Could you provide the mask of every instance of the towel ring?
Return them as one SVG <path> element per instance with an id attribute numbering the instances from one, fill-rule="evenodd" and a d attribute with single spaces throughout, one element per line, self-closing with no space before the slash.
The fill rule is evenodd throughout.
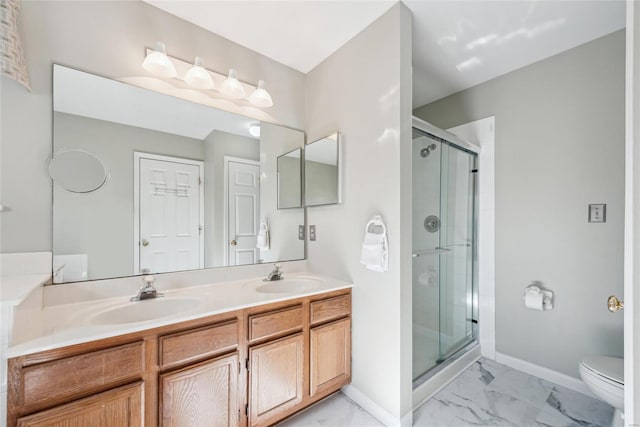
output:
<path id="1" fill-rule="evenodd" d="M 369 233 L 369 228 L 373 225 L 377 225 L 381 227 L 382 227 L 382 233 L 371 233 L 374 234 L 387 234 L 387 230 L 385 225 L 380 216 L 376 216 L 373 218 L 366 224 L 365 229 L 365 233 Z"/>

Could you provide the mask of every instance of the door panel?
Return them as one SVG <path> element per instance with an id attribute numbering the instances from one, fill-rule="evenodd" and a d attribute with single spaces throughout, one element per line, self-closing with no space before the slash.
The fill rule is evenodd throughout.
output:
<path id="1" fill-rule="evenodd" d="M 147 268 L 152 273 L 183 270 L 197 269 L 202 267 L 200 216 L 201 209 L 200 190 L 200 167 L 194 164 L 180 163 L 180 159 L 169 161 L 140 157 L 139 162 L 139 215 L 140 225 L 139 248 L 140 260 L 136 274 Z"/>
<path id="2" fill-rule="evenodd" d="M 350 368 L 351 358 L 350 354 L 351 328 L 350 319 L 346 319 L 311 329 L 310 336 L 310 395 L 312 396 L 327 389 L 332 388 L 342 383 L 348 382 L 351 373 Z"/>
<path id="3" fill-rule="evenodd" d="M 251 348 L 249 352 L 250 356 L 250 411 L 249 416 L 250 426 L 267 424 L 269 419 L 285 412 L 302 401 L 303 387 L 304 346 L 303 335 L 300 333 L 293 336 L 263 345 Z"/>
<path id="4" fill-rule="evenodd" d="M 259 224 L 260 206 L 260 166 L 253 164 L 230 161 L 228 165 L 228 222 L 227 226 L 228 234 L 228 261 L 229 265 L 253 264 L 258 262 L 259 256 L 259 251 L 256 247 Z"/>
<path id="5" fill-rule="evenodd" d="M 229 427 L 238 425 L 238 353 L 167 374 L 160 376 L 161 427 Z"/>

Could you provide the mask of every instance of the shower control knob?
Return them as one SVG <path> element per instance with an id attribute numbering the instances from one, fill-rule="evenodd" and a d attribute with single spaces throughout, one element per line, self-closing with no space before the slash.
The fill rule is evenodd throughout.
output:
<path id="1" fill-rule="evenodd" d="M 608 310 L 611 312 L 616 312 L 620 309 L 624 309 L 624 302 L 619 300 L 617 297 L 612 295 L 608 298 L 607 303 Z"/>

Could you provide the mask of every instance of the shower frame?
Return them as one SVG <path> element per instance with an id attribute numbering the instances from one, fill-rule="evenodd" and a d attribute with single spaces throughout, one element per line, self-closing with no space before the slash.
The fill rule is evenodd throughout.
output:
<path id="1" fill-rule="evenodd" d="M 473 254 L 474 308 L 476 312 L 474 316 L 478 323 L 474 325 L 474 339 L 470 342 L 448 355 L 447 360 L 437 365 L 413 381 L 413 393 L 414 409 L 420 405 L 479 358 L 481 354 L 482 333 L 480 331 L 483 319 L 483 311 L 480 307 L 480 286 L 478 249 L 479 245 L 479 201 L 480 197 L 479 182 L 482 176 L 480 172 L 475 176 L 474 185 L 473 229 L 474 243 Z M 479 172 L 483 166 L 480 146 L 464 140 L 421 119 L 414 117 L 412 123 L 412 127 L 429 136 L 434 137 L 438 141 L 443 141 L 460 149 L 477 154 L 476 165 Z M 492 347 L 488 355 L 495 351 Z M 493 132 L 493 120 L 490 128 Z M 493 165 L 491 165 L 491 173 L 493 173 Z M 494 322 L 490 322 L 492 327 Z"/>

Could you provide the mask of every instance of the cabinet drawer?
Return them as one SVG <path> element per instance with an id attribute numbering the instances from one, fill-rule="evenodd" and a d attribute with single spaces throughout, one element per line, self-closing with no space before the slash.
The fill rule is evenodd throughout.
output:
<path id="1" fill-rule="evenodd" d="M 144 359 L 144 343 L 142 341 L 57 360 L 23 368 L 21 372 L 21 381 L 20 398 L 21 404 L 29 406 L 50 399 L 60 399 L 104 388 L 131 379 L 140 378 L 145 368 Z"/>
<path id="2" fill-rule="evenodd" d="M 252 342 L 265 338 L 280 336 L 290 332 L 294 332 L 302 329 L 303 323 L 303 313 L 302 306 L 295 306 L 297 307 L 288 308 L 263 314 L 250 316 L 249 321 L 249 340 Z"/>
<path id="3" fill-rule="evenodd" d="M 311 313 L 310 317 L 311 321 L 311 325 L 315 325 L 321 323 L 331 320 L 347 316 L 351 313 L 351 295 L 342 295 L 335 297 L 317 301 L 311 303 Z"/>
<path id="4" fill-rule="evenodd" d="M 188 362 L 233 350 L 238 346 L 238 325 L 237 321 L 231 321 L 225 323 L 204 327 L 197 329 L 173 334 L 161 337 L 159 341 L 160 349 L 159 353 L 160 357 L 159 364 L 162 368 L 182 363 Z"/>
<path id="5" fill-rule="evenodd" d="M 139 427 L 144 425 L 143 419 L 144 415 L 143 399 L 143 382 L 133 384 L 121 387 L 83 399 L 21 418 L 17 422 L 17 427 L 69 426 L 114 427 Z"/>

